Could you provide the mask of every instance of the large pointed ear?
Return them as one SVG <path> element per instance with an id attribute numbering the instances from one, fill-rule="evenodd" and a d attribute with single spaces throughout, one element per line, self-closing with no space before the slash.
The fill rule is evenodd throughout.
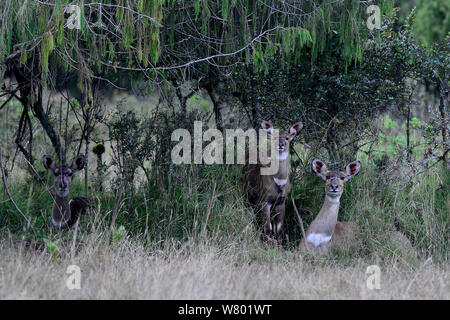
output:
<path id="1" fill-rule="evenodd" d="M 361 166 L 360 162 L 359 161 L 355 161 L 350 163 L 346 166 L 346 174 L 345 181 L 348 181 L 359 173 Z"/>
<path id="2" fill-rule="evenodd" d="M 274 127 L 273 127 L 272 123 L 271 123 L 267 121 L 263 120 L 261 124 L 261 128 L 266 131 L 267 131 L 268 136 L 270 137 L 272 135 Z"/>
<path id="3" fill-rule="evenodd" d="M 78 155 L 78 156 L 74 158 L 70 167 L 73 173 L 77 172 L 78 171 L 83 169 L 85 164 L 85 156 L 83 155 Z"/>
<path id="4" fill-rule="evenodd" d="M 43 164 L 45 168 L 53 173 L 56 167 L 55 161 L 54 160 L 51 156 L 47 155 L 44 155 L 43 160 Z"/>
<path id="5" fill-rule="evenodd" d="M 312 167 L 314 172 L 320 177 L 324 180 L 326 181 L 327 167 L 325 163 L 318 159 L 314 159 L 312 162 Z"/>
<path id="6" fill-rule="evenodd" d="M 289 137 L 291 141 L 295 136 L 299 134 L 303 127 L 303 126 L 302 122 L 298 122 L 296 123 L 290 127 L 289 132 L 290 134 Z"/>

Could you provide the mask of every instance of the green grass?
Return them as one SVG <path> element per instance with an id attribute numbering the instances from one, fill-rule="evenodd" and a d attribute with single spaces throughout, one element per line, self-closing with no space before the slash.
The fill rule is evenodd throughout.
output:
<path id="1" fill-rule="evenodd" d="M 92 220 L 107 228 L 122 226 L 131 237 L 141 238 L 145 236 L 145 241 L 164 242 L 175 240 L 182 243 L 188 239 L 203 239 L 207 238 L 241 240 L 250 234 L 250 240 L 261 241 L 253 218 L 255 213 L 244 205 L 240 179 L 240 167 L 222 165 L 218 166 L 182 166 L 174 168 L 169 179 L 141 186 L 135 190 L 132 198 L 128 199 L 122 194 L 116 195 L 112 192 L 106 192 L 103 196 L 94 192 L 89 193 L 99 200 L 94 209 L 81 220 L 79 232 L 92 233 Z M 362 232 L 357 247 L 349 252 L 337 252 L 329 258 L 336 260 L 348 261 L 362 257 L 369 258 L 382 252 L 389 259 L 399 255 L 396 250 L 382 250 L 391 245 L 388 235 L 397 223 L 413 245 L 420 259 L 432 258 L 436 261 L 448 263 L 449 189 L 449 173 L 444 167 L 436 166 L 426 174 L 419 175 L 407 188 L 394 192 L 395 187 L 383 184 L 375 167 L 363 162 L 361 174 L 346 184 L 339 215 L 340 221 L 357 221 Z M 8 180 L 11 192 L 17 204 L 32 222 L 41 239 L 50 239 L 54 236 L 71 238 L 73 230 L 60 232 L 50 227 L 50 217 L 52 198 L 47 188 L 27 178 L 28 184 L 21 184 L 12 177 Z M 307 227 L 319 210 L 324 196 L 323 181 L 312 173 L 306 173 L 300 181 L 293 181 L 296 202 Z M 0 186 L 0 228 L 19 238 L 25 234 L 31 236 L 30 230 L 24 230 L 24 221 L 9 201 Z M 301 238 L 300 230 L 291 204 L 288 200 L 286 217 L 287 237 L 286 249 L 295 251 Z M 71 189 L 71 196 L 83 195 L 82 178 L 77 177 Z"/>
<path id="2" fill-rule="evenodd" d="M 300 229 L 289 198 L 286 210 L 287 239 L 284 248 L 262 240 L 261 231 L 254 221 L 255 212 L 244 205 L 244 193 L 240 183 L 241 173 L 239 165 L 202 165 L 162 167 L 160 176 L 137 186 L 132 195 L 113 190 L 109 178 L 104 195 L 94 190 L 94 169 L 90 168 L 90 195 L 99 201 L 80 221 L 78 228 L 62 231 L 52 228 L 50 216 L 53 202 L 47 185 L 53 185 L 51 174 L 43 185 L 29 177 L 19 157 L 17 167 L 7 176 L 11 193 L 18 206 L 31 221 L 38 234 L 36 251 L 20 244 L 29 243 L 33 235 L 0 186 L 0 253 L 2 257 L 0 279 L 0 296 L 15 298 L 89 298 L 256 298 L 441 298 L 448 299 L 448 270 L 450 199 L 450 171 L 439 163 L 406 183 L 401 169 L 388 174 L 390 168 L 380 166 L 378 160 L 361 153 L 356 156 L 362 163 L 361 173 L 346 184 L 340 207 L 339 221 L 357 221 L 360 232 L 350 248 L 334 248 L 327 257 L 299 253 Z M 291 180 L 296 203 L 307 228 L 320 209 L 324 198 L 324 183 L 310 169 L 310 152 L 300 146 L 297 151 L 304 166 L 294 165 Z M 80 265 L 87 274 L 84 290 L 78 292 L 68 292 L 64 285 L 65 268 L 72 263 Z M 381 291 L 367 291 L 365 285 L 365 267 L 378 264 L 386 277 Z M 413 253 L 398 247 L 390 235 L 397 224 L 414 246 Z M 71 197 L 84 195 L 83 173 L 79 173 L 71 188 Z M 396 146 L 393 140 L 380 147 L 392 147 L 395 155 Z M 42 166 L 37 160 L 35 169 L 42 171 Z M 36 136 L 45 140 L 41 131 Z"/>

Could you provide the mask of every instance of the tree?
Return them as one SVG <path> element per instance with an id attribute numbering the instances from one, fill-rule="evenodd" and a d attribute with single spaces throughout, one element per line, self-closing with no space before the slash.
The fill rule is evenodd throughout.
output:
<path id="1" fill-rule="evenodd" d="M 450 31 L 450 1 L 430 0 L 423 0 L 418 3 L 417 10 L 417 18 L 414 27 L 414 31 L 419 41 L 424 44 L 429 46 L 439 41 L 444 40 Z"/>
<path id="2" fill-rule="evenodd" d="M 306 126 L 302 136 L 315 153 L 324 148 L 333 162 L 351 161 L 362 145 L 377 141 L 378 137 L 373 125 L 373 119 L 389 108 L 404 113 L 408 124 L 410 119 L 410 106 L 415 96 L 416 84 L 408 80 L 414 79 L 422 84 L 431 84 L 439 90 L 441 122 L 432 126 L 436 129 L 442 131 L 443 151 L 447 150 L 446 143 L 448 132 L 447 110 L 448 92 L 449 43 L 448 39 L 428 47 L 419 44 L 413 32 L 415 12 L 411 13 L 404 25 L 397 26 L 396 9 L 391 16 L 385 16 L 381 30 L 373 30 L 367 40 L 361 62 L 346 66 L 339 58 L 342 53 L 339 31 L 334 31 L 334 36 L 330 36 L 322 53 L 313 59 L 313 50 L 304 50 L 298 60 L 285 64 L 278 53 L 263 56 L 270 64 L 266 72 L 254 74 L 245 67 L 235 75 L 236 83 L 229 88 L 239 88 L 244 94 L 240 96 L 250 115 L 258 114 L 256 124 L 262 119 L 274 119 L 283 123 L 301 119 Z M 410 155 L 412 146 L 407 132 L 407 145 Z"/>
<path id="3" fill-rule="evenodd" d="M 365 9 L 369 3 L 364 1 L 304 0 L 276 1 L 237 0 L 145 1 L 104 0 L 93 2 L 60 0 L 47 1 L 5 0 L 0 5 L 1 18 L 0 27 L 0 71 L 5 70 L 17 80 L 0 94 L 20 101 L 23 108 L 16 144 L 32 165 L 33 159 L 31 122 L 28 110 L 39 120 L 51 142 L 56 154 L 63 155 L 60 141 L 52 122 L 44 108 L 42 93 L 45 88 L 62 91 L 75 80 L 80 93 L 72 93 L 78 99 L 81 110 L 87 110 L 95 104 L 94 90 L 98 84 L 129 87 L 130 82 L 146 81 L 150 92 L 157 85 L 163 93 L 165 88 L 190 79 L 199 80 L 199 85 L 207 90 L 213 98 L 218 81 L 228 81 L 243 69 L 247 80 L 246 85 L 234 88 L 234 95 L 244 98 L 248 87 L 254 88 L 258 77 L 269 72 L 270 65 L 274 60 L 269 57 L 277 57 L 279 68 L 288 68 L 292 65 L 303 65 L 306 50 L 312 63 L 327 50 L 327 43 L 332 40 L 338 48 L 338 57 L 346 70 L 355 62 L 361 62 L 363 58 L 364 43 L 369 31 L 366 26 L 367 14 Z M 88 125 L 79 124 L 83 127 L 81 140 L 89 143 L 91 113 L 83 113 L 83 119 Z M 254 99 L 243 104 L 251 103 L 253 125 L 258 122 L 257 92 L 252 88 Z M 389 13 L 393 1 L 383 0 L 379 2 L 382 12 Z M 28 130 L 28 150 L 23 143 Z"/>

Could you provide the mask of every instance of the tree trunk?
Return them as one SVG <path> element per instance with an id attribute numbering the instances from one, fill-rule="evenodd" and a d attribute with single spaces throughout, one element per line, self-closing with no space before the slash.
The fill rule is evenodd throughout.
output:
<path id="1" fill-rule="evenodd" d="M 411 161 L 412 152 L 410 140 L 410 123 L 411 109 L 409 104 L 408 103 L 407 118 L 406 134 L 407 142 L 407 162 L 410 163 Z"/>
<path id="2" fill-rule="evenodd" d="M 84 182 L 85 192 L 85 196 L 88 197 L 88 164 L 89 146 L 89 130 L 87 130 L 85 137 L 85 158 L 84 177 Z"/>
<path id="3" fill-rule="evenodd" d="M 441 132 L 443 141 L 443 146 L 444 152 L 448 149 L 447 136 L 447 127 L 446 112 L 447 108 L 446 103 L 449 95 L 448 90 L 446 90 L 441 84 L 440 89 L 440 104 L 439 109 L 441 117 L 442 128 Z"/>
<path id="4" fill-rule="evenodd" d="M 31 109 L 34 115 L 40 122 L 51 142 L 55 152 L 59 157 L 61 153 L 61 145 L 58 136 L 53 127 L 50 120 L 45 112 L 44 113 L 42 102 L 42 88 L 40 75 L 37 76 L 25 70 L 25 69 L 21 64 L 19 60 L 20 55 L 14 54 L 6 59 L 5 63 L 12 71 L 18 83 L 19 91 L 21 96 L 19 100 L 23 106 L 25 111 Z M 36 77 L 36 81 L 32 80 Z"/>

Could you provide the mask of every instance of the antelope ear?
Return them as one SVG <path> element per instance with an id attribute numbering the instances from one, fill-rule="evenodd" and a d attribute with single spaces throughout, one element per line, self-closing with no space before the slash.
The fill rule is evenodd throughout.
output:
<path id="1" fill-rule="evenodd" d="M 85 156 L 83 155 L 78 155 L 78 156 L 74 158 L 70 167 L 73 172 L 74 173 L 78 171 L 83 169 L 85 164 Z"/>
<path id="2" fill-rule="evenodd" d="M 267 121 L 263 120 L 261 124 L 261 128 L 266 131 L 267 131 L 268 136 L 271 137 L 271 136 L 274 128 L 272 124 L 273 123 L 271 123 Z"/>
<path id="3" fill-rule="evenodd" d="M 297 135 L 299 134 L 303 127 L 303 126 L 302 122 L 298 122 L 296 123 L 290 127 L 289 131 L 290 135 L 290 139 L 292 139 Z"/>
<path id="4" fill-rule="evenodd" d="M 54 159 L 50 156 L 48 155 L 44 155 L 43 160 L 43 164 L 45 168 L 53 173 L 54 173 L 55 168 L 55 166 L 56 168 Z"/>
<path id="5" fill-rule="evenodd" d="M 320 177 L 324 180 L 326 181 L 326 177 L 327 167 L 325 163 L 318 159 L 314 159 L 312 162 L 312 167 L 314 172 Z"/>
<path id="6" fill-rule="evenodd" d="M 348 181 L 359 173 L 361 166 L 361 165 L 359 161 L 355 161 L 350 163 L 346 166 L 346 171 L 347 177 L 346 175 L 345 181 Z"/>

